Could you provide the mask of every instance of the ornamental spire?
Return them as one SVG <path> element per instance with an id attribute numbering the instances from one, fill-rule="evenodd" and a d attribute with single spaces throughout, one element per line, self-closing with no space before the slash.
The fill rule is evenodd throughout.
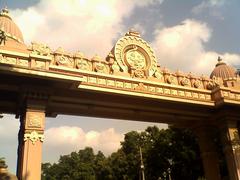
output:
<path id="1" fill-rule="evenodd" d="M 1 11 L 0 16 L 4 16 L 10 18 L 11 20 L 11 18 L 8 8 L 5 6 Z"/>
<path id="2" fill-rule="evenodd" d="M 126 36 L 133 36 L 140 37 L 140 33 L 136 30 L 132 28 L 130 29 L 129 30 L 125 35 Z"/>
<path id="3" fill-rule="evenodd" d="M 224 63 L 221 57 L 219 55 L 217 60 L 218 62 L 216 65 L 216 67 L 223 64 L 225 64 L 227 63 Z"/>

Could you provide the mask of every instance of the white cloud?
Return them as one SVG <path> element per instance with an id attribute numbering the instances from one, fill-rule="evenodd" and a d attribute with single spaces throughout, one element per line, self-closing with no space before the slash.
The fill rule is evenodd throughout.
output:
<path id="1" fill-rule="evenodd" d="M 0 117 L 0 157 L 4 157 L 8 166 L 9 171 L 13 173 L 15 172 L 17 155 L 18 136 L 19 126 L 19 119 L 15 119 L 14 115 L 8 115 L 4 114 L 4 117 L 1 119 Z"/>
<path id="2" fill-rule="evenodd" d="M 203 0 L 201 3 L 194 7 L 193 6 L 192 12 L 197 14 L 202 12 L 204 9 L 215 8 L 220 7 L 224 5 L 226 0 Z"/>
<path id="3" fill-rule="evenodd" d="M 226 0 L 203 0 L 201 3 L 196 6 L 192 8 L 192 13 L 196 14 L 200 14 L 207 10 L 208 13 L 212 16 L 218 18 L 216 19 L 224 20 L 224 18 L 220 11 L 219 12 L 219 8 L 223 7 L 223 6 L 226 2 Z"/>
<path id="4" fill-rule="evenodd" d="M 200 75 L 203 74 L 210 74 L 214 67 L 217 61 L 217 57 L 220 56 L 228 63 L 234 65 L 240 65 L 240 55 L 227 53 L 220 54 L 216 52 L 212 51 L 207 51 L 204 47 L 204 43 L 208 42 L 211 36 L 211 31 L 209 27 L 204 23 L 193 20 L 188 19 L 184 21 L 183 20 L 182 24 L 171 27 L 167 27 L 159 30 L 156 30 L 155 34 L 155 38 L 152 44 L 157 54 L 157 57 L 160 58 L 159 62 L 162 67 L 167 67 L 175 70 L 178 69 L 189 72 L 192 72 Z"/>
<path id="5" fill-rule="evenodd" d="M 18 119 L 14 119 L 16 118 L 12 115 L 3 114 L 3 118 L 0 118 L 0 144 L 3 145 L 2 143 L 6 143 L 6 144 L 10 142 L 15 142 L 17 139 L 18 132 L 19 128 L 19 124 L 20 124 Z"/>
<path id="6" fill-rule="evenodd" d="M 36 41 L 45 42 L 55 49 L 59 46 L 63 46 L 65 49 L 73 51 L 79 50 L 92 56 L 97 53 L 103 56 L 106 56 L 113 46 L 112 42 L 123 29 L 123 18 L 128 16 L 132 13 L 134 8 L 138 6 L 146 6 L 155 3 L 161 3 L 163 0 L 146 0 L 142 1 L 134 0 L 127 0 L 123 1 L 119 0 L 113 0 L 109 1 L 103 0 L 73 0 L 69 1 L 61 0 L 41 0 L 36 6 L 23 10 L 14 10 L 12 13 L 16 22 L 22 31 L 26 42 Z"/>
<path id="7" fill-rule="evenodd" d="M 110 128 L 100 132 L 96 131 L 92 131 L 84 132 L 80 127 L 70 126 L 59 126 L 61 127 L 56 127 L 45 130 L 45 141 L 43 147 L 44 152 L 46 161 L 56 161 L 60 155 L 67 154 L 73 151 L 77 151 L 86 147 L 92 147 L 96 152 L 100 150 L 106 155 L 110 155 L 111 153 L 116 151 L 120 147 L 120 143 L 123 139 L 123 134 L 117 133 L 114 128 Z"/>

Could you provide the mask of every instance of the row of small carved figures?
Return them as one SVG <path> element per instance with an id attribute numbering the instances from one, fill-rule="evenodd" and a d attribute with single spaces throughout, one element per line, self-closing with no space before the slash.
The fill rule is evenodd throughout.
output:
<path id="1" fill-rule="evenodd" d="M 126 73 L 122 73 L 121 68 L 117 63 L 116 61 L 112 62 L 107 61 L 103 61 L 98 58 L 95 57 L 91 60 L 83 58 L 76 58 L 75 63 L 73 58 L 72 60 L 71 58 L 71 63 L 69 63 L 69 59 L 64 56 L 57 57 L 55 56 L 54 64 L 60 66 L 65 66 L 73 68 L 75 68 L 87 71 L 92 71 L 100 73 L 118 75 L 126 76 L 130 77 L 135 78 L 150 80 L 153 78 L 157 80 L 157 82 L 161 82 L 176 85 L 205 89 L 209 89 L 210 90 L 219 85 L 224 83 L 221 79 L 213 77 L 213 79 L 208 78 L 207 76 L 203 76 L 199 77 L 195 76 L 191 73 L 187 74 L 182 73 L 178 71 L 174 73 L 169 71 L 165 68 L 156 67 L 156 69 L 151 78 L 148 72 L 147 74 L 148 69 L 144 70 L 132 70 L 131 67 L 128 67 L 129 71 Z"/>
<path id="2" fill-rule="evenodd" d="M 91 59 L 86 58 L 81 52 L 78 52 L 74 55 L 65 52 L 63 48 L 59 48 L 54 52 L 51 51 L 49 47 L 43 44 L 36 43 L 32 43 L 32 46 L 28 49 L 32 51 L 32 54 L 51 56 L 53 60 L 51 64 L 55 65 L 68 67 L 71 68 L 75 68 L 88 71 L 93 71 L 101 73 L 112 74 L 119 72 L 121 72 L 121 68 L 113 58 L 112 54 L 107 57 L 104 61 L 100 56 L 96 55 Z M 170 72 L 169 70 L 165 68 L 161 69 L 157 67 L 153 77 L 163 82 L 170 84 L 185 86 L 193 87 L 195 88 L 212 89 L 217 86 L 223 84 L 222 80 L 218 78 L 211 79 L 205 76 L 197 77 L 191 74 L 185 74 L 178 71 L 175 73 Z M 149 73 L 142 73 L 146 75 L 136 76 L 134 77 L 141 78 L 148 78 L 147 75 Z M 139 75 L 141 71 L 135 69 L 135 74 Z M 133 73 L 129 71 L 129 75 Z M 131 78 L 135 76 L 130 75 Z"/>

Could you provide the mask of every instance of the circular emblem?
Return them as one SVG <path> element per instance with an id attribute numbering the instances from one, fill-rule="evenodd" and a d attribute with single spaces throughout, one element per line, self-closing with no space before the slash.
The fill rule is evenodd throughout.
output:
<path id="1" fill-rule="evenodd" d="M 143 70 L 145 71 L 147 76 L 153 76 L 157 69 L 157 63 L 155 55 L 152 49 L 149 45 L 147 45 L 149 44 L 139 37 L 128 35 L 130 36 L 125 36 L 119 39 L 116 44 L 114 48 L 114 52 L 115 58 L 117 62 L 120 67 L 122 72 L 126 72 L 127 73 L 131 70 L 133 69 L 138 70 Z"/>
<path id="2" fill-rule="evenodd" d="M 126 52 L 126 61 L 129 66 L 133 68 L 138 70 L 143 69 L 146 67 L 146 60 L 143 54 L 140 52 L 134 49 L 132 49 Z"/>

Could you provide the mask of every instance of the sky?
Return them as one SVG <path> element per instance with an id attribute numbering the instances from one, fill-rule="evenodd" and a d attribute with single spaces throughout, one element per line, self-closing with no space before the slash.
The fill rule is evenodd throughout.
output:
<path id="1" fill-rule="evenodd" d="M 184 72 L 191 72 L 197 75 L 209 75 L 217 62 L 217 57 L 220 55 L 225 62 L 237 68 L 240 67 L 240 38 L 239 34 L 240 30 L 240 0 L 234 0 L 124 0 L 23 0 L 19 1 L 15 0 L 1 0 L 0 5 L 2 7 L 7 6 L 15 22 L 21 30 L 26 44 L 36 41 L 48 44 L 54 51 L 60 46 L 70 52 L 80 51 L 90 58 L 97 54 L 104 57 L 108 54 L 118 39 L 121 37 L 131 28 L 138 30 L 141 34 L 142 38 L 148 42 L 154 50 L 160 67 L 166 67 L 172 71 L 180 70 Z M 43 144 L 43 162 L 56 162 L 61 154 L 67 154 L 72 151 L 76 151 L 87 146 L 93 147 L 95 151 L 101 150 L 107 155 L 109 155 L 120 147 L 120 141 L 122 141 L 125 133 L 134 130 L 140 131 L 151 125 L 156 125 L 161 128 L 166 128 L 168 125 L 128 121 L 82 117 L 66 116 L 60 115 L 55 118 L 46 118 L 45 140 Z M 16 167 L 17 133 L 19 126 L 18 119 L 15 119 L 13 115 L 4 115 L 4 118 L 0 119 L 0 155 L 5 157 L 11 171 L 14 172 Z"/>

